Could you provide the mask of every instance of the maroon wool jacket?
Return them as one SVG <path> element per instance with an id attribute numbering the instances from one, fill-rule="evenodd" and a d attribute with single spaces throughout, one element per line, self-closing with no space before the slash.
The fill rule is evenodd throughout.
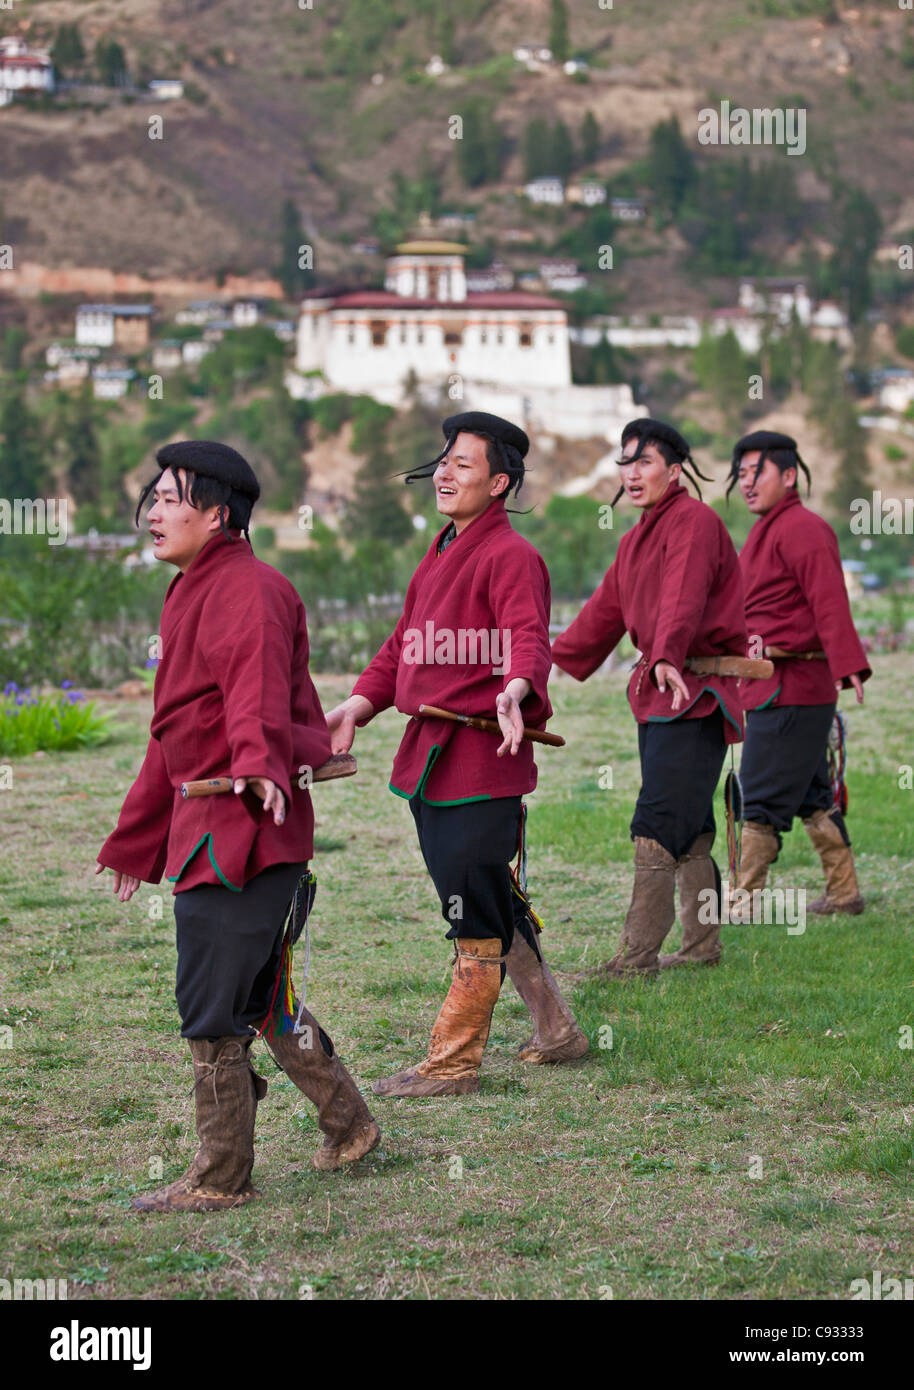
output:
<path id="1" fill-rule="evenodd" d="M 142 769 L 126 798 L 116 828 L 99 852 L 99 863 L 149 882 L 159 882 L 164 872 L 179 892 L 202 883 L 220 884 L 239 892 L 250 878 L 275 863 L 308 861 L 313 853 L 313 809 L 302 769 L 320 766 L 331 754 L 330 734 L 308 670 L 308 642 L 305 609 L 292 584 L 276 570 L 257 560 L 247 542 L 218 535 L 208 541 L 184 574 L 177 574 L 166 593 L 161 620 L 161 654 L 155 681 L 151 736 Z M 228 775 L 269 777 L 281 789 L 288 803 L 284 823 L 278 828 L 251 791 L 184 800 L 179 792 L 181 782 Z"/>
<path id="2" fill-rule="evenodd" d="M 601 584 L 566 631 L 554 641 L 552 652 L 554 662 L 581 682 L 598 669 L 627 631 L 641 655 L 628 686 L 629 702 L 638 724 L 705 717 L 721 706 L 727 743 L 739 742 L 743 733 L 742 711 L 735 677 L 697 676 L 683 668 L 686 656 L 746 654 L 746 632 L 739 561 L 726 529 L 716 513 L 673 480 L 656 506 L 642 513 L 637 524 L 620 538 L 617 554 Z M 651 673 L 657 661 L 670 662 L 682 675 L 690 696 L 684 708 L 673 714 L 671 689 L 661 694 Z"/>
<path id="3" fill-rule="evenodd" d="M 848 675 L 858 674 L 863 682 L 872 674 L 852 620 L 836 535 L 827 522 L 802 504 L 798 491 L 792 490 L 772 510 L 755 521 L 739 556 L 745 589 L 747 626 L 750 639 L 761 638 L 757 646 L 771 645 L 798 652 L 825 650 L 827 661 L 777 660 L 774 676 L 767 681 L 741 681 L 740 688 L 745 710 L 774 705 L 828 705 L 836 700 L 836 683 L 849 688 Z"/>
<path id="4" fill-rule="evenodd" d="M 389 789 L 408 799 L 417 793 L 430 804 L 446 805 L 525 794 L 536 786 L 537 770 L 530 742 L 524 741 L 516 755 L 495 756 L 501 737 L 446 720 L 418 717 L 419 704 L 430 704 L 465 714 L 495 717 L 495 700 L 512 677 L 526 677 L 532 689 L 521 705 L 525 725 L 542 729 L 552 712 L 548 699 L 550 586 L 547 568 L 537 551 L 512 528 L 503 502 L 497 499 L 438 555 L 439 532 L 409 583 L 402 614 L 395 629 L 357 681 L 352 693 L 367 697 L 377 714 L 393 705 L 410 717 L 394 762 Z"/>

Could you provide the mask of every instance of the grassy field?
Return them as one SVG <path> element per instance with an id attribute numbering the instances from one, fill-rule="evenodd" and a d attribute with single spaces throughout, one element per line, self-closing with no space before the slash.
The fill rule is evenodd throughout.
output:
<path id="1" fill-rule="evenodd" d="M 594 1298 L 849 1298 L 851 1280 L 881 1269 L 884 1278 L 914 1275 L 914 1051 L 901 1045 L 914 1021 L 911 908 L 914 885 L 914 791 L 899 786 L 899 768 L 914 761 L 909 706 L 911 654 L 878 658 L 864 712 L 851 712 L 850 825 L 868 909 L 864 917 L 810 921 L 802 935 L 777 926 L 724 928 L 725 958 L 717 971 L 677 972 L 653 982 L 566 984 L 594 1049 L 579 1065 L 557 1069 L 524 1067 L 512 1055 L 528 1031 L 525 1010 L 508 983 L 497 1008 L 478 1095 L 456 1099 L 377 1101 L 383 1144 L 357 1171 L 319 1175 L 308 1162 L 319 1141 L 313 1109 L 256 1046 L 271 1091 L 260 1109 L 255 1176 L 264 1198 L 236 1212 L 147 1218 L 129 1211 L 130 1196 L 181 1173 L 193 1151 L 190 1060 L 173 1005 L 174 946 L 170 894 L 147 885 L 124 907 L 91 875 L 94 858 L 141 758 L 150 704 L 119 705 L 117 740 L 94 753 L 23 758 L 2 798 L 0 1061 L 4 1141 L 0 1155 L 0 1276 L 68 1279 L 71 1298 L 258 1299 Z M 359 779 L 319 788 L 311 1004 L 362 1085 L 420 1057 L 447 982 L 449 955 L 406 805 L 385 789 L 402 718 L 392 711 L 358 736 Z M 581 687 L 565 678 L 554 686 L 555 727 L 569 746 L 540 757 L 541 787 L 529 801 L 530 890 L 548 928 L 543 947 L 560 973 L 605 960 L 614 950 L 632 879 L 627 824 L 638 783 L 635 729 L 624 700 L 624 671 Z M 773 883 L 818 890 L 817 862 L 800 827 L 786 841 Z M 343 679 L 317 681 L 326 706 L 349 687 Z M 599 789 L 608 764 L 614 788 Z"/>

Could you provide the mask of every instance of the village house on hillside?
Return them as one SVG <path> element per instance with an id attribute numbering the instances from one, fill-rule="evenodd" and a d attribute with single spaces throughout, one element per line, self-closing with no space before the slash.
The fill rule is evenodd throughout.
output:
<path id="1" fill-rule="evenodd" d="M 52 92 L 55 86 L 53 65 L 47 51 L 30 48 L 23 38 L 16 36 L 0 37 L 0 106 L 9 104 L 19 92 Z"/>
<path id="2" fill-rule="evenodd" d="M 602 205 L 607 201 L 607 192 L 604 184 L 598 180 L 585 178 L 568 184 L 566 190 L 566 197 L 568 202 L 587 207 Z"/>
<path id="3" fill-rule="evenodd" d="M 75 334 L 77 344 L 81 346 L 119 347 L 131 352 L 143 351 L 149 343 L 151 321 L 153 310 L 151 305 L 83 304 L 76 309 Z"/>
<path id="4" fill-rule="evenodd" d="M 306 294 L 300 306 L 296 359 L 298 374 L 321 372 L 329 389 L 368 394 L 391 405 L 402 403 L 404 382 L 411 375 L 436 392 L 447 389 L 468 408 L 488 409 L 514 418 L 536 421 L 541 429 L 570 437 L 600 436 L 622 427 L 633 406 L 630 387 L 588 387 L 572 385 L 567 314 L 563 303 L 550 297 L 513 290 L 469 291 L 464 263 L 465 245 L 428 239 L 402 243 L 386 261 L 385 288 L 333 294 L 318 290 Z M 294 394 L 304 395 L 306 378 L 292 376 L 288 383 Z"/>
<path id="5" fill-rule="evenodd" d="M 562 180 L 556 176 L 542 176 L 527 182 L 522 191 L 529 201 L 540 204 L 553 205 L 561 205 L 564 201 L 564 186 Z"/>

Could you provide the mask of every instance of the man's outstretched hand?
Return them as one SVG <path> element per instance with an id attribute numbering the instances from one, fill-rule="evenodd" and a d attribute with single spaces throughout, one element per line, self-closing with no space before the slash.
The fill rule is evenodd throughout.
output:
<path id="1" fill-rule="evenodd" d="M 673 664 L 665 661 L 659 661 L 654 665 L 653 672 L 659 692 L 665 693 L 668 685 L 672 691 L 672 710 L 676 713 L 682 706 L 684 701 L 689 699 L 689 691 L 681 674 Z"/>
<path id="2" fill-rule="evenodd" d="M 366 722 L 374 716 L 374 707 L 365 696 L 353 695 L 325 714 L 326 723 L 331 735 L 331 750 L 333 754 L 349 752 L 355 737 L 357 722 Z"/>
<path id="3" fill-rule="evenodd" d="M 505 738 L 497 750 L 497 756 L 502 757 L 507 751 L 514 757 L 523 743 L 524 721 L 519 702 L 525 699 L 531 689 L 531 681 L 522 677 L 513 677 L 496 699 L 496 713 L 499 726 Z"/>
<path id="4" fill-rule="evenodd" d="M 859 674 L 852 674 L 847 677 L 855 691 L 857 704 L 864 704 L 864 696 L 863 685 Z M 843 688 L 843 683 L 839 680 L 836 684 L 836 691 L 840 694 Z"/>
<path id="5" fill-rule="evenodd" d="M 114 876 L 113 883 L 113 893 L 123 902 L 127 902 L 139 888 L 141 880 L 134 876 L 122 873 L 116 870 L 112 870 Z M 95 869 L 95 875 L 104 873 L 106 866 L 98 862 Z"/>
<path id="6" fill-rule="evenodd" d="M 248 788 L 263 801 L 264 812 L 272 811 L 275 826 L 280 826 L 284 822 L 286 811 L 284 795 L 278 786 L 268 778 L 260 777 L 237 777 L 234 781 L 234 793 L 240 795 Z"/>

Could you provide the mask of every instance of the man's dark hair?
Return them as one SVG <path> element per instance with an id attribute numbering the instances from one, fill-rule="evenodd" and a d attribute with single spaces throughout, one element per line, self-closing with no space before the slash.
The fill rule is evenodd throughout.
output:
<path id="1" fill-rule="evenodd" d="M 729 482 L 726 491 L 727 498 L 738 481 L 743 456 L 748 453 L 759 451 L 759 458 L 755 468 L 753 482 L 757 481 L 767 460 L 771 461 L 781 474 L 791 468 L 797 469 L 797 482 L 793 485 L 798 491 L 799 477 L 801 471 L 807 480 L 807 491 L 811 493 L 811 478 L 808 468 L 800 456 L 796 442 L 792 437 L 773 431 L 757 431 L 742 437 L 735 446 L 731 462 Z"/>
<path id="2" fill-rule="evenodd" d="M 238 452 L 228 446 L 212 441 L 175 441 L 158 449 L 156 457 L 160 473 L 141 491 L 134 520 L 138 526 L 141 507 L 158 484 L 165 471 L 170 469 L 175 477 L 179 500 L 184 501 L 184 489 L 179 471 L 184 470 L 187 485 L 187 499 L 193 507 L 203 511 L 214 506 L 219 508 L 220 530 L 230 540 L 229 528 L 242 531 L 249 542 L 248 530 L 253 506 L 260 494 L 259 484 L 249 464 Z"/>
<path id="3" fill-rule="evenodd" d="M 229 529 L 240 530 L 249 539 L 248 532 L 253 505 L 253 500 L 236 492 L 227 484 L 210 477 L 202 476 L 185 469 L 184 471 L 187 481 L 187 498 L 191 505 L 202 512 L 214 506 L 220 507 L 220 530 L 231 540 L 236 538 L 229 536 Z M 135 524 L 139 525 L 140 512 L 146 499 L 151 495 L 167 469 L 162 469 L 158 476 L 144 487 L 140 494 L 135 516 Z M 180 471 L 173 471 L 179 500 L 184 501 L 184 492 Z"/>

